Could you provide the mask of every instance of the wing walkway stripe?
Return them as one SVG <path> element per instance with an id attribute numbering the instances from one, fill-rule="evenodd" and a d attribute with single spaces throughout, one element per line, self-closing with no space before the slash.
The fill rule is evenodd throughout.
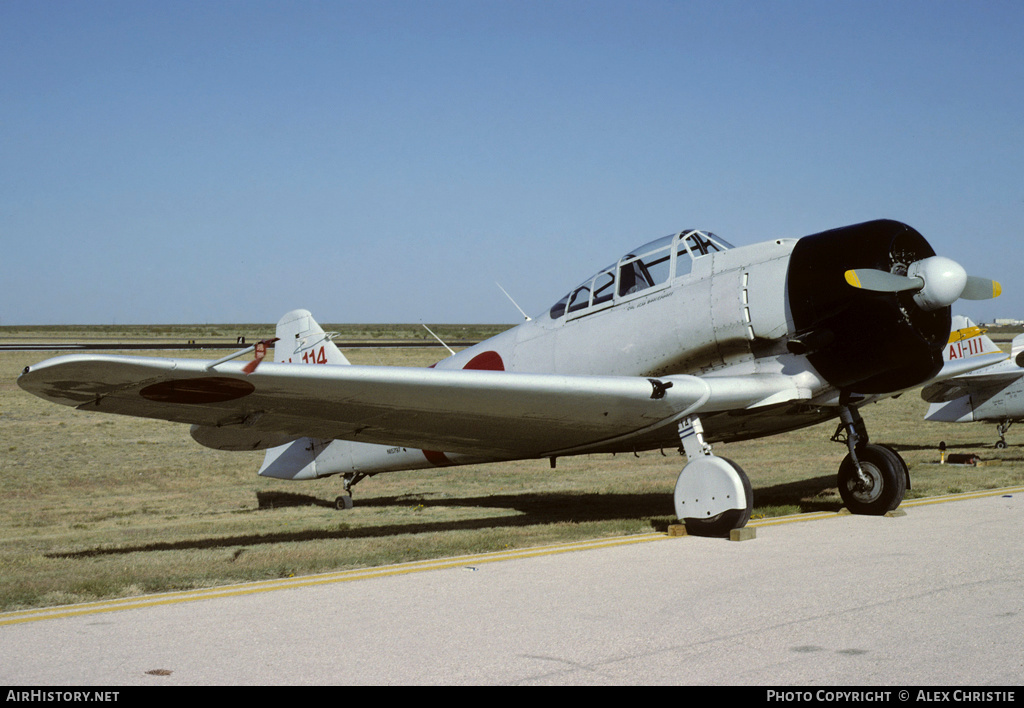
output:
<path id="1" fill-rule="evenodd" d="M 189 602 L 222 597 L 240 596 L 272 591 L 407 574 L 432 570 L 448 569 L 516 559 L 539 557 L 563 553 L 644 543 L 673 538 L 663 533 L 653 532 L 632 536 L 569 542 L 525 549 L 519 549 L 392 565 L 272 580 L 87 603 L 0 613 L 0 626 L 45 620 Z M 1024 486 L 1020 486 L 903 501 L 901 508 L 1024 492 Z M 819 512 L 750 521 L 749 527 L 773 526 L 790 523 L 840 517 L 849 512 Z"/>

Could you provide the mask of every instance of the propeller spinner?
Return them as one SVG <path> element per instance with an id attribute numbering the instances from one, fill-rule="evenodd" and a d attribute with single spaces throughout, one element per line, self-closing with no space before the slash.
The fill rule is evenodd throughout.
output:
<path id="1" fill-rule="evenodd" d="M 916 291 L 913 297 L 918 306 L 928 312 L 952 305 L 957 299 L 982 300 L 998 297 L 1001 293 L 1001 285 L 993 280 L 968 275 L 962 266 L 950 259 L 940 256 L 932 256 L 913 263 L 908 267 L 906 276 L 873 269 L 855 269 L 845 271 L 845 279 L 851 285 L 861 289 L 878 292 L 893 292 Z"/>

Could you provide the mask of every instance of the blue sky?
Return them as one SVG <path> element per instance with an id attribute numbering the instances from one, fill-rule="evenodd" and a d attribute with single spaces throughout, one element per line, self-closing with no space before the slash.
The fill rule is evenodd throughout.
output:
<path id="1" fill-rule="evenodd" d="M 375 0 L 371 2 L 3 1 L 0 5 L 0 258 L 4 264 L 0 324 L 272 322 L 288 310 L 304 306 L 323 322 L 516 322 L 520 316 L 494 283 L 499 281 L 530 314 L 542 311 L 579 281 L 635 245 L 683 228 L 706 228 L 739 245 L 886 217 L 908 222 L 972 273 L 1000 279 L 1006 294 L 994 303 L 959 303 L 953 310 L 978 320 L 1024 316 L 1021 238 L 1024 216 L 1024 2 L 723 0 L 703 2 L 564 0 Z"/>

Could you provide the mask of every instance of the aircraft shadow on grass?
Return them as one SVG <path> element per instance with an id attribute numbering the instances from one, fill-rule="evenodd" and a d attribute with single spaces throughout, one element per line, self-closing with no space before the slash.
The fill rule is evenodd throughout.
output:
<path id="1" fill-rule="evenodd" d="M 312 529 L 300 531 L 274 532 L 149 543 L 111 548 L 96 548 L 66 553 L 54 552 L 45 555 L 50 558 L 80 559 L 141 552 L 249 547 L 274 544 L 347 539 L 380 538 L 414 534 L 523 527 L 559 523 L 578 523 L 643 518 L 648 520 L 653 531 L 665 531 L 674 520 L 671 500 L 663 493 L 633 494 L 613 494 L 546 492 L 472 497 L 432 498 L 428 495 L 406 495 L 360 499 L 360 508 L 408 507 L 413 506 L 512 509 L 521 513 L 511 517 L 486 516 L 478 518 L 356 528 Z M 816 478 L 753 490 L 759 505 L 796 505 L 802 512 L 838 510 L 843 505 L 834 487 L 835 476 L 823 476 Z M 257 495 L 262 513 L 281 508 L 300 506 L 334 508 L 334 502 L 309 495 L 275 492 L 262 492 Z"/>
<path id="2" fill-rule="evenodd" d="M 997 448 L 991 440 L 985 440 L 974 442 L 967 442 L 961 441 L 953 442 L 941 440 L 933 444 L 926 445 L 918 444 L 893 444 L 892 447 L 898 451 L 934 451 L 938 457 L 939 447 L 939 442 L 945 442 L 947 452 L 954 450 L 969 452 L 973 452 L 979 450 L 985 450 L 992 451 Z M 999 458 L 1008 461 L 1024 461 L 1024 456 L 1020 456 L 1012 458 L 1002 456 Z M 1021 447 L 1010 443 L 1007 448 Z"/>

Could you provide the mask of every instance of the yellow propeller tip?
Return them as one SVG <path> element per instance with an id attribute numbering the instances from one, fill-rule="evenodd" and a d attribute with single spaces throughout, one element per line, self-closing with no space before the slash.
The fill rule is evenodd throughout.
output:
<path id="1" fill-rule="evenodd" d="M 993 297 L 998 297 L 1002 294 L 1002 289 L 1001 284 L 996 281 L 993 281 Z"/>
<path id="2" fill-rule="evenodd" d="M 854 270 L 847 270 L 844 275 L 847 283 L 854 287 L 858 288 L 862 288 L 859 278 Z"/>

